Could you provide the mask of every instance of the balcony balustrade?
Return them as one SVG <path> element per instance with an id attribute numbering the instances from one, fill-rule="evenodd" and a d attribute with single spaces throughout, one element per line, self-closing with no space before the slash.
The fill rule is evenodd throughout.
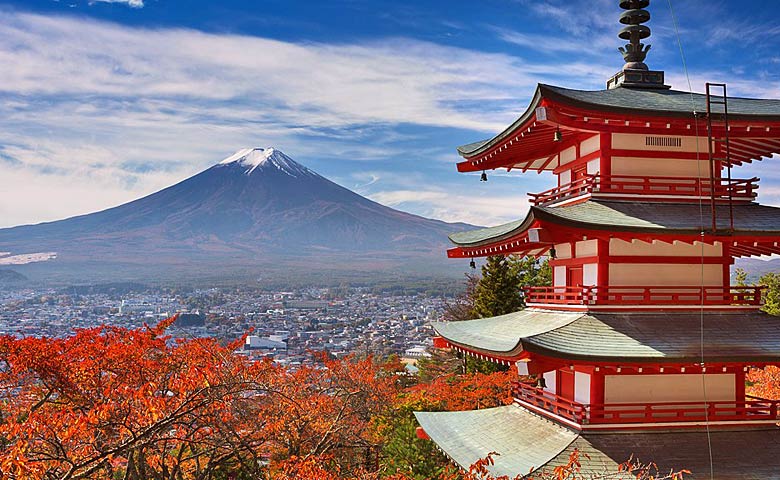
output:
<path id="1" fill-rule="evenodd" d="M 526 287 L 524 291 L 525 303 L 530 304 L 583 305 L 589 306 L 598 305 L 674 305 L 678 306 L 692 305 L 759 306 L 763 305 L 763 292 L 766 286 L 597 286 L 554 286 L 552 287 Z"/>
<path id="2" fill-rule="evenodd" d="M 780 421 L 779 401 L 746 396 L 745 400 L 704 402 L 705 401 L 681 402 L 617 403 L 601 404 L 583 404 L 569 400 L 535 386 L 515 382 L 513 386 L 513 396 L 518 402 L 545 410 L 550 413 L 574 422 L 579 425 L 632 424 L 665 423 L 670 422 L 739 421 Z"/>
<path id="3" fill-rule="evenodd" d="M 596 197 L 601 196 L 613 198 L 643 196 L 644 197 L 669 199 L 678 198 L 710 198 L 713 193 L 718 200 L 752 201 L 756 198 L 759 178 L 743 179 L 717 179 L 714 184 L 708 179 L 685 177 L 606 176 L 598 175 L 588 175 L 566 185 L 556 187 L 540 193 L 529 193 L 533 205 L 549 205 L 588 194 Z"/>

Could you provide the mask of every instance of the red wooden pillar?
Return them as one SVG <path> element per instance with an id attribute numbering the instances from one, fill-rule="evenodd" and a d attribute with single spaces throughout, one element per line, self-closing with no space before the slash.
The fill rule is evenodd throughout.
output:
<path id="1" fill-rule="evenodd" d="M 743 369 L 739 368 L 735 374 L 735 400 L 738 402 L 744 402 L 746 398 L 745 396 L 746 394 L 745 390 L 746 386 L 745 382 L 746 380 L 746 375 Z"/>
<path id="2" fill-rule="evenodd" d="M 610 132 L 602 132 L 600 135 L 600 175 L 603 177 L 607 177 L 611 176 L 611 167 L 612 145 L 612 137 Z"/>
<path id="3" fill-rule="evenodd" d="M 609 286 L 609 239 L 598 239 L 597 243 L 598 247 L 597 252 L 598 256 L 597 277 L 597 286 Z"/>
<path id="4" fill-rule="evenodd" d="M 567 368 L 558 370 L 556 390 L 557 395 L 570 401 L 574 401 L 574 393 L 575 385 L 574 372 Z"/>
<path id="5" fill-rule="evenodd" d="M 602 371 L 595 371 L 595 368 L 590 377 L 590 405 L 603 405 L 605 398 L 605 377 Z M 598 409 L 594 415 L 594 410 L 591 408 L 591 418 L 597 418 L 602 416 Z"/>

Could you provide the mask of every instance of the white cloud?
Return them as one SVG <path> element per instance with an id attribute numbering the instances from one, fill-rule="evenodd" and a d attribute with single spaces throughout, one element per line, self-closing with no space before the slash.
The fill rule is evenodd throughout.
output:
<path id="1" fill-rule="evenodd" d="M 212 34 L 189 30 L 169 29 L 139 29 L 73 18 L 10 13 L 0 26 L 0 60 L 16 67 L 6 72 L 0 91 L 31 95 L 97 95 L 126 98 L 172 98 L 214 103 L 240 101 L 245 112 L 255 106 L 274 113 L 260 116 L 280 121 L 332 126 L 374 122 L 402 122 L 493 131 L 501 125 L 489 117 L 469 115 L 452 106 L 453 102 L 508 100 L 520 84 L 533 85 L 534 80 L 518 60 L 506 55 L 481 53 L 423 42 L 396 39 L 362 45 L 297 44 L 256 37 Z M 478 65 L 485 75 L 462 75 L 463 64 Z M 242 120 L 257 120 L 257 112 Z"/>
<path id="2" fill-rule="evenodd" d="M 89 3 L 91 5 L 95 3 L 118 3 L 125 4 L 133 8 L 144 8 L 144 0 L 90 0 Z"/>
<path id="3" fill-rule="evenodd" d="M 142 29 L 70 16 L 45 16 L 6 11 L 0 17 L 0 64 L 13 66 L 2 71 L 0 102 L 0 227 L 50 220 L 106 208 L 139 197 L 188 177 L 242 147 L 273 145 L 306 163 L 309 157 L 391 162 L 412 152 L 427 161 L 440 163 L 442 151 L 418 148 L 419 139 L 403 137 L 393 126 L 404 125 L 447 127 L 476 131 L 475 140 L 498 132 L 522 112 L 537 82 L 551 82 L 579 88 L 599 88 L 621 63 L 618 53 L 608 47 L 616 27 L 616 14 L 602 15 L 603 9 L 615 10 L 611 0 L 599 0 L 572 25 L 567 1 L 526 1 L 526 5 L 555 21 L 568 33 L 556 41 L 521 32 L 499 31 L 506 41 L 547 53 L 563 53 L 530 61 L 523 51 L 516 56 L 483 52 L 400 38 L 338 44 L 285 42 L 266 38 L 168 28 Z M 348 180 L 369 191 L 371 198 L 418 213 L 452 221 L 492 224 L 519 217 L 525 204 L 518 192 L 493 190 L 490 196 L 461 194 L 438 176 L 409 183 L 409 175 L 421 175 L 410 171 L 401 175 L 387 171 Z M 776 83 L 728 78 L 730 92 L 772 97 L 780 96 Z M 574 39 L 593 38 L 607 52 L 575 56 Z M 696 86 L 720 77 L 708 72 L 693 72 Z M 684 78 L 671 72 L 667 76 L 677 88 L 684 88 Z M 142 5 L 141 0 L 126 0 L 128 4 Z M 445 161 L 457 161 L 453 153 Z"/>
<path id="4" fill-rule="evenodd" d="M 519 58 L 403 39 L 392 39 L 360 44 L 289 43 L 265 38 L 177 29 L 142 29 L 70 16 L 46 16 L 6 11 L 0 20 L 0 63 L 15 66 L 5 70 L 0 87 L 0 177 L 18 182 L 13 187 L 0 185 L 0 227 L 55 219 L 105 208 L 183 179 L 241 147 L 274 145 L 302 160 L 324 154 L 351 159 L 386 159 L 405 154 L 392 138 L 392 125 L 410 124 L 478 130 L 485 136 L 500 130 L 526 106 L 516 98 L 530 94 L 540 73 L 558 74 L 552 66 L 526 64 Z M 574 79 L 590 67 L 574 64 L 565 74 Z M 463 75 L 463 65 L 478 67 L 479 74 Z"/>
<path id="5" fill-rule="evenodd" d="M 449 222 L 464 222 L 479 226 L 492 226 L 521 218 L 529 206 L 527 200 L 520 198 L 516 195 L 504 196 L 454 193 L 436 189 L 426 190 L 411 189 L 382 191 L 367 195 L 373 200 L 386 205 L 408 211 L 412 210 L 429 217 L 443 220 Z"/>

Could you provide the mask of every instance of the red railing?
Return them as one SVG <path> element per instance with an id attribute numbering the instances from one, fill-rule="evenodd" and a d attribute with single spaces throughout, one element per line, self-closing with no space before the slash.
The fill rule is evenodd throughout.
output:
<path id="1" fill-rule="evenodd" d="M 587 406 L 564 398 L 538 387 L 518 382 L 513 382 L 513 394 L 514 398 L 543 409 L 550 412 L 581 424 L 585 423 L 587 416 Z"/>
<path id="2" fill-rule="evenodd" d="M 679 422 L 768 420 L 778 420 L 778 401 L 762 400 L 728 401 L 704 402 L 699 401 L 687 402 L 629 403 L 620 403 L 593 405 L 587 405 L 588 422 L 592 424 L 601 424 Z"/>
<path id="3" fill-rule="evenodd" d="M 513 395 L 516 400 L 541 408 L 549 412 L 573 421 L 581 425 L 588 424 L 610 424 L 717 421 L 760 421 L 765 420 L 776 421 L 780 420 L 780 401 L 748 396 L 744 401 L 682 402 L 583 404 L 569 400 L 535 386 L 514 382 L 513 387 Z"/>
<path id="4" fill-rule="evenodd" d="M 586 194 L 635 195 L 669 197 L 710 197 L 713 192 L 712 185 L 708 179 L 685 177 L 606 176 L 596 175 L 589 175 L 568 184 L 553 188 L 538 194 L 529 194 L 534 205 L 548 204 Z M 755 200 L 759 179 L 755 177 L 750 179 L 715 180 L 714 191 L 716 198 L 723 200 L 730 198 L 738 200 Z"/>
<path id="5" fill-rule="evenodd" d="M 582 195 L 592 192 L 599 176 L 589 175 L 573 182 L 544 191 L 540 193 L 531 193 L 527 194 L 531 197 L 531 203 L 535 205 L 549 204 L 563 199 L 576 197 Z"/>
<path id="6" fill-rule="evenodd" d="M 767 288 L 763 286 L 617 286 L 555 286 L 553 287 L 526 287 L 524 291 L 526 303 L 533 304 L 612 305 L 737 305 L 759 306 L 763 304 L 762 291 Z"/>

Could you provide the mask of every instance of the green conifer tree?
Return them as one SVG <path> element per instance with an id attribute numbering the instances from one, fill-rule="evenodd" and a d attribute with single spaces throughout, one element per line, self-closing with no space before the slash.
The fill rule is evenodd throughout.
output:
<path id="1" fill-rule="evenodd" d="M 521 281 L 519 269 L 514 267 L 511 261 L 502 256 L 490 256 L 482 267 L 482 276 L 477 285 L 474 292 L 474 299 L 473 314 L 477 317 L 488 317 L 507 314 L 520 310 L 524 306 L 521 294 Z"/>
<path id="2" fill-rule="evenodd" d="M 764 305 L 762 309 L 766 312 L 773 315 L 780 315 L 780 273 L 775 272 L 771 272 L 760 277 L 759 281 L 759 285 L 764 285 L 768 287 L 764 292 Z"/>

